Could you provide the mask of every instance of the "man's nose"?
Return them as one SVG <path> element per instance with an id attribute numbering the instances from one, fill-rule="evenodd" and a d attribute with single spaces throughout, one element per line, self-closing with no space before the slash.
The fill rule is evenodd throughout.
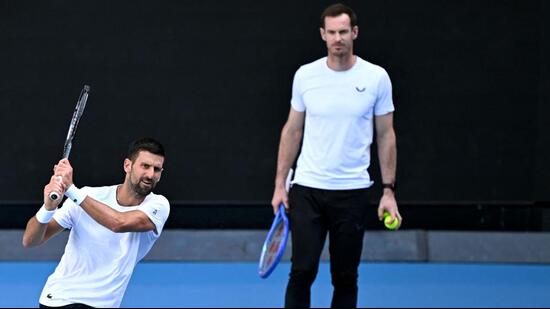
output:
<path id="1" fill-rule="evenodd" d="M 154 168 L 149 168 L 148 170 L 147 168 L 145 175 L 146 177 L 151 179 L 153 178 L 155 173 Z"/>

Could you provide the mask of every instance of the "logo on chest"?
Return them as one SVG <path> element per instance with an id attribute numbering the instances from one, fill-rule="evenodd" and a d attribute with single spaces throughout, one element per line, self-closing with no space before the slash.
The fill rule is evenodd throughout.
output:
<path id="1" fill-rule="evenodd" d="M 356 91 L 360 92 L 364 92 L 366 89 L 366 87 L 364 87 L 360 88 L 356 86 L 356 88 L 355 86 Z"/>

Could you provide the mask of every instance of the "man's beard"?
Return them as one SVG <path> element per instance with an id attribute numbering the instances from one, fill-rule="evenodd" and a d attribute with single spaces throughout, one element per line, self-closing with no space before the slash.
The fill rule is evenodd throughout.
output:
<path id="1" fill-rule="evenodd" d="M 156 182 L 152 181 L 152 184 L 149 186 L 143 187 L 140 185 L 142 182 L 141 178 L 137 183 L 133 183 L 131 180 L 130 183 L 131 187 L 134 192 L 138 195 L 142 197 L 144 197 L 150 194 L 155 187 L 156 186 Z"/>
<path id="2" fill-rule="evenodd" d="M 346 47 L 343 47 L 341 45 L 339 50 L 335 48 L 332 49 L 332 55 L 338 57 L 342 57 L 347 55 L 348 53 L 348 51 Z"/>

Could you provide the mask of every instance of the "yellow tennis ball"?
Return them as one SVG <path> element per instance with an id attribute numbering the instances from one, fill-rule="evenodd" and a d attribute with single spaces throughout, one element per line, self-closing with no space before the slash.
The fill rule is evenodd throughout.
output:
<path id="1" fill-rule="evenodd" d="M 399 225 L 399 221 L 397 217 L 392 221 L 391 214 L 387 212 L 385 212 L 384 215 L 384 223 L 386 227 L 387 228 L 391 230 L 395 230 L 398 226 Z"/>

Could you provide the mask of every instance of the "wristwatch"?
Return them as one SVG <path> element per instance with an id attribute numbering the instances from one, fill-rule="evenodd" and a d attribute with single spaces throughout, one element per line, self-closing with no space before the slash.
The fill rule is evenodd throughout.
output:
<path id="1" fill-rule="evenodd" d="M 396 183 L 383 183 L 382 186 L 383 189 L 387 189 L 385 188 L 391 189 L 394 193 L 396 190 Z"/>

